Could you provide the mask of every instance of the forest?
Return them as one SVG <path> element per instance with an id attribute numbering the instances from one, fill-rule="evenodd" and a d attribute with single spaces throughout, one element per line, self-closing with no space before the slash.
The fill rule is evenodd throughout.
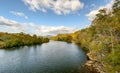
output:
<path id="1" fill-rule="evenodd" d="M 82 48 L 88 52 L 88 57 L 91 58 L 89 59 L 95 63 L 93 64 L 97 63 L 95 67 L 97 67 L 101 72 L 102 73 L 119 73 L 120 71 L 120 0 L 115 0 L 115 1 L 112 7 L 112 10 L 109 10 L 108 12 L 107 8 L 100 9 L 98 14 L 97 14 L 95 19 L 93 20 L 91 25 L 87 28 L 74 32 L 76 33 L 66 34 L 60 34 L 52 38 L 52 39 L 60 41 L 73 42 L 77 44 Z M 68 37 L 70 38 L 67 38 Z"/>
<path id="2" fill-rule="evenodd" d="M 6 48 L 18 47 L 26 45 L 30 46 L 28 45 L 35 45 L 44 43 L 50 41 L 48 40 L 50 39 L 39 36 L 34 35 L 32 36 L 28 34 L 22 33 L 23 32 L 19 33 L 6 33 L 0 32 L 0 47 L 1 49 Z"/>

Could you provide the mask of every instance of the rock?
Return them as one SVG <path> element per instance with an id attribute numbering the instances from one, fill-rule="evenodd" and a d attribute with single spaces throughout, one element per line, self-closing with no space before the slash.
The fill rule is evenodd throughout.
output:
<path id="1" fill-rule="evenodd" d="M 92 66 L 93 62 L 94 61 L 90 60 L 86 62 L 85 65 L 88 66 Z"/>
<path id="2" fill-rule="evenodd" d="M 94 54 L 90 52 L 90 53 L 87 54 L 87 56 L 88 56 L 90 60 L 87 61 L 84 65 L 84 67 L 88 69 L 94 73 L 107 73 L 103 70 L 104 64 L 103 62 L 100 62 L 95 59 L 95 55 Z"/>
<path id="3" fill-rule="evenodd" d="M 87 53 L 87 55 L 88 56 L 90 60 L 95 60 L 95 54 L 91 52 Z"/>

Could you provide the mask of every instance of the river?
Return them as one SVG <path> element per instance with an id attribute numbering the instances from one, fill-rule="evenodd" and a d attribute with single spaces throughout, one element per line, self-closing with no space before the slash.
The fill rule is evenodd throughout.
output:
<path id="1" fill-rule="evenodd" d="M 31 46 L 27 46 L 16 48 L 10 50 L 6 50 L 2 49 L 0 51 L 0 73 L 77 73 L 78 69 L 80 69 L 83 64 L 87 59 L 87 57 L 84 51 L 76 45 L 72 43 L 69 43 L 57 41 L 50 41 L 50 42 L 42 44 L 42 45 Z"/>

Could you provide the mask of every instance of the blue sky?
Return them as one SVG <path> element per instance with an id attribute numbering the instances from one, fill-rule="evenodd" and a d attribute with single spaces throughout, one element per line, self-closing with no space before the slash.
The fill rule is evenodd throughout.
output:
<path id="1" fill-rule="evenodd" d="M 110 9 L 113 3 L 113 1 L 111 0 L 10 0 L 0 0 L 0 31 L 3 32 L 13 32 L 11 33 L 19 32 L 23 32 L 32 34 L 43 35 L 54 35 L 60 33 L 70 33 L 78 30 L 79 29 L 85 28 L 89 26 L 90 25 L 92 20 L 95 18 L 95 14 L 97 14 L 99 9 L 103 8 L 105 7 Z"/>

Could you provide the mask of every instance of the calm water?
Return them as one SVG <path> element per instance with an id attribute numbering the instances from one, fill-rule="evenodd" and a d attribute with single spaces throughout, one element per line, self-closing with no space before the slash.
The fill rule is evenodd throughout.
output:
<path id="1" fill-rule="evenodd" d="M 69 44 L 64 42 L 52 41 L 48 42 L 50 43 L 46 43 L 41 45 L 28 47 L 26 46 L 14 49 L 15 50 L 0 50 L 0 73 L 77 73 L 77 71 L 80 67 L 87 59 L 85 53 L 79 48 L 74 44 Z"/>

